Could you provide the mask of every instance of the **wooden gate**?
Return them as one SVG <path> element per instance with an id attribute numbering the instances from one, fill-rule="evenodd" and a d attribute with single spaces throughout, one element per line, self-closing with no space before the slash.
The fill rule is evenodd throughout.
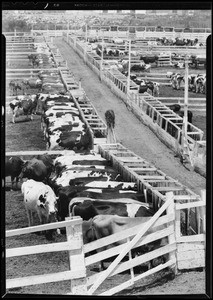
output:
<path id="1" fill-rule="evenodd" d="M 167 193 L 167 200 L 151 219 L 142 226 L 138 225 L 123 231 L 84 245 L 84 254 L 85 254 L 103 247 L 113 244 L 112 247 L 100 252 L 100 251 L 85 258 L 85 266 L 87 267 L 93 264 L 117 255 L 116 259 L 112 262 L 106 270 L 100 272 L 90 276 L 87 276 L 87 286 L 88 290 L 86 294 L 90 295 L 94 294 L 99 295 L 112 295 L 133 285 L 137 281 L 166 268 L 169 267 L 173 269 L 174 273 L 176 273 L 176 244 L 174 231 L 175 227 L 175 215 L 173 193 Z M 131 250 L 162 238 L 167 238 L 167 244 L 159 248 L 133 258 L 131 254 Z M 114 279 L 115 286 L 104 291 L 102 289 L 98 291 L 98 289 L 103 282 L 110 278 L 110 282 L 114 281 L 110 277 L 121 273 L 127 270 L 131 271 L 129 280 L 117 285 Z M 150 260 L 166 255 L 167 259 L 166 262 L 158 265 L 138 275 L 135 274 L 133 268 L 142 264 L 149 264 Z M 147 234 L 147 232 L 151 227 L 155 229 L 154 233 Z M 118 243 L 122 240 L 127 240 L 123 245 Z M 128 260 L 122 261 L 122 259 L 128 254 Z M 116 242 L 117 246 L 113 246 Z M 165 216 L 163 213 L 166 211 Z"/>

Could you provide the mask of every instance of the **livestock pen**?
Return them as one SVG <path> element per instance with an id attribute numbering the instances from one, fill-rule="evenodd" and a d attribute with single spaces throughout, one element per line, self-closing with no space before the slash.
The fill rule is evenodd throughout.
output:
<path id="1" fill-rule="evenodd" d="M 120 79 L 121 73 L 117 70 L 100 70 L 100 60 L 96 60 L 91 54 L 90 52 L 86 52 L 86 49 L 81 41 L 78 41 L 77 37 L 64 34 L 63 38 L 78 54 L 101 79 L 112 91 L 113 93 L 124 101 L 129 109 L 146 125 L 153 130 L 163 143 L 164 143 L 179 155 L 184 152 L 181 141 L 183 122 L 182 118 L 178 117 L 178 120 L 175 113 L 171 111 L 168 107 L 155 98 L 147 94 L 140 95 L 137 91 L 134 82 L 130 81 L 130 91 L 127 95 L 127 80 Z M 188 156 L 187 154 L 188 161 L 192 162 L 192 165 L 195 171 L 199 172 L 201 175 L 206 176 L 206 143 L 200 143 L 199 146 L 200 150 L 199 153 L 193 150 L 197 149 L 197 141 L 202 141 L 203 135 L 202 130 L 189 123 L 190 129 L 187 134 L 188 150 Z M 158 117 L 156 122 L 156 113 Z M 144 104 L 148 100 L 149 103 Z M 157 105 L 159 108 L 153 107 Z M 169 136 L 167 132 L 169 128 Z M 174 131 L 178 133 L 174 135 Z M 146 74 L 145 76 L 150 76 Z"/>
<path id="2" fill-rule="evenodd" d="M 13 277 L 20 272 L 13 272 L 14 275 L 7 277 L 6 286 L 8 290 L 19 289 L 23 292 L 39 290 L 38 284 L 62 281 L 67 281 L 66 285 L 60 286 L 63 290 L 57 291 L 61 294 L 84 295 L 112 295 L 122 291 L 131 286 L 136 282 L 164 270 L 171 269 L 174 274 L 181 270 L 205 267 L 205 190 L 201 197 L 165 174 L 140 157 L 119 144 L 103 144 L 98 151 L 102 157 L 110 161 L 115 169 L 120 172 L 125 181 L 135 182 L 139 191 L 146 190 L 148 203 L 152 204 L 155 208 L 155 215 L 143 226 L 137 226 L 84 245 L 82 238 L 82 218 L 68 218 L 66 221 L 26 228 L 14 228 L 5 232 L 9 247 L 6 251 L 7 266 L 10 271 L 10 266 L 13 262 L 12 257 L 19 266 L 18 257 L 25 256 L 24 260 L 32 271 L 35 259 L 29 259 L 29 255 L 36 257 L 36 261 L 40 258 L 39 269 L 35 268 L 32 276 L 26 276 L 23 269 L 19 278 Z M 31 241 L 32 233 L 38 231 L 66 227 L 66 238 L 60 238 L 54 243 L 39 245 L 44 243 L 43 239 L 32 238 L 36 243 L 33 247 Z M 168 237 L 168 241 L 166 245 L 133 258 L 130 252 L 133 248 L 147 244 L 164 237 Z M 149 261 L 163 255 L 167 255 L 166 261 L 139 274 L 133 269 L 139 265 L 146 266 Z M 91 267 L 103 260 L 115 256 L 116 257 L 106 270 L 98 273 L 91 271 Z M 50 252 L 54 253 L 54 262 L 47 272 L 41 272 L 42 268 L 40 264 Z M 86 254 L 96 249 L 127 238 L 127 242 L 88 256 Z M 23 158 L 27 159 L 38 153 L 45 153 L 38 151 L 28 152 L 5 153 L 8 155 L 19 155 Z M 165 228 L 150 234 L 145 233 L 151 228 L 155 228 L 164 224 Z M 22 233 L 29 237 L 28 246 L 23 248 L 23 242 Z M 54 157 L 70 152 L 52 151 L 48 153 Z M 62 254 L 69 259 L 64 260 L 60 267 L 56 269 Z M 121 261 L 127 253 L 129 260 Z M 109 290 L 108 281 L 112 282 Z M 130 273 L 122 273 L 128 269 Z M 17 236 L 14 242 L 12 236 Z M 63 252 L 68 250 L 68 255 Z M 14 245 L 20 245 L 13 249 Z M 62 253 L 56 255 L 58 251 Z M 32 285 L 36 286 L 33 290 Z"/>
<path id="3" fill-rule="evenodd" d="M 113 235 L 95 242 L 83 245 L 81 228 L 82 220 L 78 218 L 56 223 L 26 228 L 26 220 L 19 191 L 15 192 L 15 197 L 11 196 L 12 192 L 7 192 L 6 199 L 7 199 L 6 226 L 10 229 L 6 232 L 8 249 L 6 250 L 7 270 L 7 279 L 6 286 L 9 292 L 28 293 L 72 294 L 81 294 L 109 295 L 117 293 L 130 286 L 138 280 L 147 280 L 151 275 L 158 277 L 158 272 L 172 267 L 175 274 L 177 270 L 205 267 L 205 193 L 200 197 L 141 158 L 119 144 L 105 144 L 105 138 L 99 138 L 94 151 L 111 162 L 113 167 L 120 172 L 125 181 L 136 183 L 139 191 L 147 191 L 147 201 L 155 207 L 156 213 L 146 227 L 138 227 L 133 230 L 126 231 L 121 234 Z M 155 241 L 158 237 L 168 237 L 168 244 L 163 247 L 141 255 L 137 258 L 133 258 L 130 252 L 132 248 Z M 43 237 L 32 234 L 34 232 L 56 228 L 67 226 L 66 237 L 58 238 L 59 243 L 48 243 Z M 144 265 L 151 260 L 168 253 L 168 261 L 138 275 L 135 274 L 134 268 L 139 265 Z M 6 156 L 18 155 L 24 159 L 29 159 L 34 155 L 45 153 L 51 154 L 53 158 L 60 154 L 65 154 L 70 151 L 41 152 L 37 151 L 27 152 L 22 151 L 14 153 L 7 152 Z M 125 244 L 87 257 L 86 253 L 120 239 L 130 240 Z M 98 273 L 92 269 L 95 263 L 115 255 L 119 255 L 105 272 Z M 58 69 L 67 90 L 75 95 L 70 82 L 72 77 L 67 69 Z M 165 229 L 146 236 L 146 232 L 152 225 L 156 227 L 165 223 Z M 128 253 L 129 261 L 118 263 Z M 87 97 L 87 103 L 95 114 L 96 110 L 89 102 Z M 123 272 L 130 269 L 130 279 Z M 98 285 L 103 283 L 107 285 L 100 289 Z M 171 191 L 174 195 L 169 195 L 165 193 Z M 111 286 L 114 281 L 115 287 Z M 74 96 L 77 101 L 79 98 Z M 140 233 L 135 235 L 136 231 Z"/>

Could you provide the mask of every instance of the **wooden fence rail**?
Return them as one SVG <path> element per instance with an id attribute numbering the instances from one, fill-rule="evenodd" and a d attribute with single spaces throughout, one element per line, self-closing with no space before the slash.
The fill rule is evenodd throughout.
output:
<path id="1" fill-rule="evenodd" d="M 8 249 L 6 251 L 6 258 L 23 256 L 24 255 L 29 255 L 41 253 L 54 252 L 65 251 L 69 251 L 78 263 L 78 268 L 69 270 L 68 271 L 58 272 L 51 274 L 44 274 L 25 277 L 9 279 L 6 280 L 6 287 L 7 289 L 40 284 L 52 282 L 65 281 L 63 280 L 79 281 L 86 277 L 86 270 L 85 265 L 81 264 L 78 251 L 82 249 L 82 244 L 83 246 L 81 235 L 77 239 L 76 232 L 74 236 L 74 230 L 69 230 L 70 227 L 74 229 L 77 226 L 82 226 L 82 219 L 79 217 L 72 217 L 74 218 L 65 221 L 54 223 L 42 225 L 34 226 L 26 228 L 11 230 L 6 231 L 6 238 L 24 234 L 27 234 L 40 231 L 53 229 L 62 228 L 66 227 L 67 237 L 67 242 L 46 244 L 33 246 L 24 247 Z"/>

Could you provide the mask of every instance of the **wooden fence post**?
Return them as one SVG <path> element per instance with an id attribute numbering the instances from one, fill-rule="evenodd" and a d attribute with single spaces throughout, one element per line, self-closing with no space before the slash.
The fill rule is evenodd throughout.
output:
<path id="1" fill-rule="evenodd" d="M 176 243 L 175 230 L 175 211 L 174 196 L 173 192 L 167 192 L 166 195 L 166 201 L 171 200 L 169 199 L 173 198 L 173 200 L 170 204 L 166 210 L 167 215 L 168 214 L 172 214 L 174 215 L 173 228 L 173 233 L 168 236 L 168 242 L 169 244 Z M 177 273 L 177 262 L 176 253 L 177 249 L 174 251 L 169 253 L 169 260 L 175 259 L 176 262 L 173 267 L 172 265 L 171 267 L 175 276 Z"/>
<path id="2" fill-rule="evenodd" d="M 78 224 L 73 226 L 71 225 L 67 226 L 66 229 L 67 241 L 70 241 L 72 244 L 72 241 L 77 240 L 81 240 L 81 248 L 77 250 L 71 251 L 69 251 L 69 255 L 70 269 L 72 270 L 83 269 L 85 272 L 85 276 L 81 278 L 72 279 L 71 282 L 71 293 L 74 295 L 87 295 L 86 272 L 85 262 L 83 248 L 82 224 L 82 220 L 80 217 L 79 217 L 75 217 L 81 219 L 81 222 Z M 66 220 L 70 220 L 74 218 L 68 217 L 67 216 Z"/>
<path id="3" fill-rule="evenodd" d="M 200 216 L 202 219 L 202 224 L 201 233 L 206 233 L 206 214 L 205 207 L 200 207 Z M 205 202 L 206 202 L 206 190 L 201 190 L 201 200 Z"/>

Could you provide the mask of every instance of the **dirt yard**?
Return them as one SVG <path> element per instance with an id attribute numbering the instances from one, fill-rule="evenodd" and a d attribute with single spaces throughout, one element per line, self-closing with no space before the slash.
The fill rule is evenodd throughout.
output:
<path id="1" fill-rule="evenodd" d="M 104 119 L 104 114 L 107 109 L 113 109 L 116 116 L 115 132 L 117 137 L 117 141 L 154 165 L 167 174 L 195 192 L 200 195 L 201 189 L 206 189 L 206 181 L 204 177 L 192 171 L 187 170 L 174 155 L 174 153 L 159 141 L 152 131 L 141 123 L 126 107 L 124 103 L 113 94 L 105 85 L 100 82 L 98 78 L 91 70 L 68 45 L 59 38 L 56 43 L 62 55 L 68 61 L 68 67 L 75 75 L 77 79 L 82 78 L 82 85 L 87 95 L 96 108 L 100 116 Z M 169 272 L 160 272 L 154 276 L 150 276 L 146 279 L 138 281 L 133 288 L 118 293 L 126 296 L 135 295 L 139 296 L 177 294 L 205 294 L 205 270 L 191 270 L 193 271 L 181 272 L 174 279 Z M 40 117 L 36 115 L 33 121 L 25 122 L 24 116 L 17 124 L 11 124 L 11 114 L 6 113 L 6 139 L 5 146 L 7 151 L 36 150 L 45 150 L 45 145 L 40 128 Z M 53 273 L 59 271 L 68 270 L 68 258 L 65 253 L 55 254 L 32 255 L 30 259 L 26 256 L 7 260 L 7 278 L 18 277 L 29 275 L 47 273 Z M 27 227 L 27 219 L 20 191 L 6 191 L 6 230 Z M 9 293 L 52 294 L 64 294 L 70 291 L 70 283 L 66 281 L 62 282 L 19 288 L 8 291 Z M 39 236 L 35 234 L 31 234 L 7 239 L 6 244 L 7 248 L 47 243 L 44 236 Z M 205 115 L 199 115 L 194 124 L 205 131 Z M 126 273 L 116 277 L 116 282 L 121 283 L 127 275 Z M 112 287 L 113 281 L 109 279 L 104 284 L 106 288 Z M 92 273 L 97 272 L 96 266 L 88 272 Z M 57 241 L 64 241 L 65 237 L 58 237 Z"/>

